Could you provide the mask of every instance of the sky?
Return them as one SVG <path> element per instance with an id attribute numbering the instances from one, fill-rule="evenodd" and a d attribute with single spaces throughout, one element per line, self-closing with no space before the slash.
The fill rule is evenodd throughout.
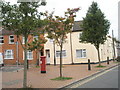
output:
<path id="1" fill-rule="evenodd" d="M 107 20 L 108 19 L 110 21 L 111 25 L 109 31 L 109 35 L 112 36 L 112 29 L 114 33 L 114 35 L 117 39 L 118 37 L 118 3 L 120 0 L 46 0 L 47 4 L 46 6 L 42 6 L 38 9 L 42 12 L 45 12 L 47 10 L 49 12 L 55 11 L 55 15 L 63 16 L 65 11 L 68 9 L 66 8 L 76 8 L 80 7 L 81 9 L 77 14 L 77 18 L 76 16 L 75 21 L 83 20 L 83 17 L 85 17 L 88 9 L 92 3 L 93 1 L 98 3 L 98 5 L 102 12 L 105 14 Z M 17 0 L 6 0 L 4 1 L 8 1 L 12 3 L 16 3 Z"/>

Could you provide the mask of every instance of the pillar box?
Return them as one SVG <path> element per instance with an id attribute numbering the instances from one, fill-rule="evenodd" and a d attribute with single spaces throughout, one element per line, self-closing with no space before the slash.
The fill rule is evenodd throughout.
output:
<path id="1" fill-rule="evenodd" d="M 41 73 L 46 73 L 46 56 L 41 56 L 41 58 L 40 56 L 41 60 L 40 63 L 41 61 L 40 67 L 41 65 Z"/>

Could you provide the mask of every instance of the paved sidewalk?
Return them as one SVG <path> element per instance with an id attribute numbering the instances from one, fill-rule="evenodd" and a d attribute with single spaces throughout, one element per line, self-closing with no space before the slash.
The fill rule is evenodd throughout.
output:
<path id="1" fill-rule="evenodd" d="M 59 76 L 59 65 L 55 66 L 51 65 L 47 65 L 47 71 L 46 69 L 47 73 L 45 74 L 41 74 L 40 72 L 40 68 L 33 67 L 28 70 L 27 75 L 27 85 L 31 86 L 33 88 L 59 88 L 67 85 L 71 83 L 84 78 L 91 75 L 104 69 L 108 68 L 117 64 L 118 63 L 116 63 L 112 61 L 111 61 L 109 65 L 108 66 L 106 62 L 101 64 L 107 66 L 103 68 L 96 68 L 95 66 L 99 65 L 97 64 L 92 64 L 91 67 L 92 65 L 91 71 L 88 71 L 87 68 L 88 66 L 84 64 L 83 66 L 83 64 L 77 65 L 63 65 L 63 76 L 67 77 L 71 77 L 74 79 L 63 81 L 59 81 L 49 80 L 52 79 Z M 23 70 L 21 70 L 17 72 L 2 72 L 2 88 L 21 88 L 22 86 L 23 74 Z"/>
<path id="2" fill-rule="evenodd" d="M 2 72 L 15 72 L 19 70 L 23 70 L 23 68 L 24 70 L 23 65 L 18 66 L 16 65 L 13 66 L 12 64 L 12 66 L 8 65 L 6 66 L 0 68 L 2 68 Z"/>

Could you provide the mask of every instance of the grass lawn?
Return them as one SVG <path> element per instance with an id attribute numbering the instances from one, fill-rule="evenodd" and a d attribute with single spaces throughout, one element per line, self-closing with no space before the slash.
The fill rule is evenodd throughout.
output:
<path id="1" fill-rule="evenodd" d="M 49 79 L 52 80 L 59 80 L 57 81 L 62 80 L 69 80 L 73 78 L 71 77 L 56 77 L 58 78 Z"/>

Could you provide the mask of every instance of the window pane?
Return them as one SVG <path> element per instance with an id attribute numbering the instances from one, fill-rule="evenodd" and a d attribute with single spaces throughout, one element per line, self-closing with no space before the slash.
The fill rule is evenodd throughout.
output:
<path id="1" fill-rule="evenodd" d="M 14 42 L 14 38 L 13 40 L 10 41 L 13 42 Z"/>
<path id="2" fill-rule="evenodd" d="M 6 50 L 4 55 L 6 59 L 13 59 L 13 51 L 11 50 Z"/>
<path id="3" fill-rule="evenodd" d="M 60 52 L 58 51 L 56 51 L 56 57 L 60 57 Z"/>
<path id="4" fill-rule="evenodd" d="M 49 42 L 53 42 L 53 39 L 49 39 Z"/>
<path id="5" fill-rule="evenodd" d="M 4 40 L 0 40 L 0 43 L 3 44 L 4 42 Z"/>
<path id="6" fill-rule="evenodd" d="M 38 40 L 38 36 L 36 36 L 38 35 L 34 36 L 34 39 Z"/>
<path id="7" fill-rule="evenodd" d="M 3 36 L 0 36 L 0 39 L 3 39 Z"/>
<path id="8" fill-rule="evenodd" d="M 62 57 L 66 57 L 66 50 L 63 50 L 62 53 Z M 56 57 L 60 57 L 60 51 L 56 51 Z"/>
<path id="9" fill-rule="evenodd" d="M 14 38 L 14 36 L 10 36 L 10 38 Z"/>
<path id="10" fill-rule="evenodd" d="M 86 57 L 86 49 L 83 49 L 83 57 Z"/>
<path id="11" fill-rule="evenodd" d="M 82 33 L 79 33 L 79 39 L 82 35 Z"/>
<path id="12" fill-rule="evenodd" d="M 4 43 L 4 41 L 3 39 L 1 43 Z"/>
<path id="13" fill-rule="evenodd" d="M 22 44 L 25 44 L 25 37 L 22 37 Z M 27 40 L 28 42 L 28 39 Z"/>
<path id="14" fill-rule="evenodd" d="M 83 57 L 86 57 L 86 52 L 83 52 Z"/>
<path id="15" fill-rule="evenodd" d="M 65 57 L 66 55 L 66 51 L 64 49 L 62 52 L 62 56 Z"/>
<path id="16" fill-rule="evenodd" d="M 76 55 L 77 57 L 81 57 L 81 50 L 76 50 Z"/>
<path id="17" fill-rule="evenodd" d="M 27 59 L 31 60 L 32 58 L 33 60 L 33 55 L 32 51 L 27 51 Z"/>
<path id="18" fill-rule="evenodd" d="M 0 44 L 3 44 L 4 42 L 4 37 L 2 36 L 0 36 Z"/>
<path id="19" fill-rule="evenodd" d="M 76 50 L 76 57 L 80 58 L 85 57 L 86 57 L 86 49 L 79 49 L 81 50 Z"/>
<path id="20" fill-rule="evenodd" d="M 10 36 L 9 37 L 9 43 L 12 44 L 14 43 L 14 36 L 12 35 Z"/>

